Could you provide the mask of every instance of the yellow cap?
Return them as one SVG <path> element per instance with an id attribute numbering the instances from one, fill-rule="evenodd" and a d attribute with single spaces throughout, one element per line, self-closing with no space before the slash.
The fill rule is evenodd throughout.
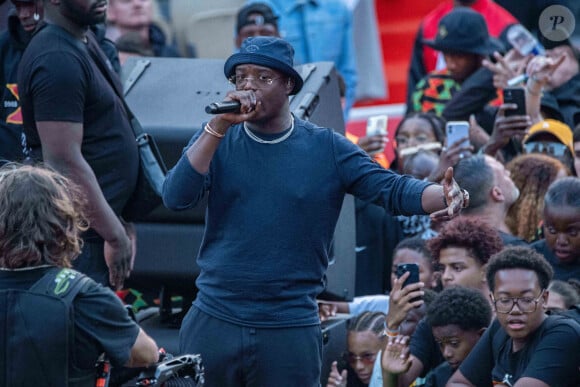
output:
<path id="1" fill-rule="evenodd" d="M 569 126 L 562 122 L 557 120 L 551 119 L 546 119 L 535 124 L 531 126 L 528 133 L 523 141 L 525 143 L 531 140 L 531 138 L 538 134 L 543 133 L 547 133 L 552 135 L 558 139 L 558 141 L 567 146 L 571 153 L 574 154 L 573 141 L 573 134 L 572 130 Z"/>

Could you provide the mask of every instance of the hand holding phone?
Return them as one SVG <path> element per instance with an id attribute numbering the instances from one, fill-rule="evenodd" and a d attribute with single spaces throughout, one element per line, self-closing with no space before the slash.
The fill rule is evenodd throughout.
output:
<path id="1" fill-rule="evenodd" d="M 404 263 L 402 264 L 398 264 L 396 270 L 396 275 L 398 279 L 407 272 L 411 272 L 409 276 L 404 282 L 402 287 L 408 286 L 407 285 L 419 282 L 419 268 L 418 264 L 414 263 Z"/>
<path id="2" fill-rule="evenodd" d="M 371 116 L 367 119 L 366 128 L 366 136 L 383 135 L 387 135 L 388 115 L 377 115 L 375 116 Z"/>
<path id="3" fill-rule="evenodd" d="M 361 148 L 371 156 L 373 156 L 384 151 L 387 140 L 386 141 L 388 119 L 388 115 L 375 115 L 377 116 L 372 116 L 367 119 L 366 132 L 365 137 L 359 139 L 358 144 Z M 376 137 L 380 135 L 380 139 Z"/>
<path id="4" fill-rule="evenodd" d="M 459 145 L 462 147 L 470 147 L 469 136 L 469 121 L 449 121 L 446 125 L 446 143 L 448 148 L 460 141 L 463 142 Z"/>
<path id="5" fill-rule="evenodd" d="M 411 284 L 418 283 L 419 281 L 419 268 L 418 264 L 414 263 L 405 263 L 401 264 L 397 264 L 396 273 L 397 278 L 401 278 L 406 272 L 410 273 L 406 280 L 403 282 L 402 288 L 403 288 Z M 422 298 L 414 298 L 408 301 L 413 302 L 420 300 Z"/>

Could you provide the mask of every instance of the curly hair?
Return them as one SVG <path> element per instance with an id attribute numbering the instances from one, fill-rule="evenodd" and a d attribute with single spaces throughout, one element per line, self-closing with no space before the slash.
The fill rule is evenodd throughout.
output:
<path id="1" fill-rule="evenodd" d="M 480 291 L 460 286 L 448 288 L 439 293 L 428 307 L 426 317 L 429 324 L 433 327 L 439 327 L 449 325 L 458 325 L 462 330 L 469 331 L 477 330 L 488 327 L 490 323 L 492 315 L 492 311 L 489 302 Z"/>
<path id="2" fill-rule="evenodd" d="M 553 277 L 553 269 L 542 255 L 529 247 L 521 246 L 508 246 L 498 253 L 491 257 L 488 263 L 486 273 L 486 277 L 489 288 L 493 293 L 495 286 L 495 275 L 498 271 L 508 269 L 527 269 L 535 272 L 537 276 L 542 289 L 547 289 Z"/>
<path id="3" fill-rule="evenodd" d="M 88 223 L 83 213 L 85 202 L 78 187 L 68 179 L 46 167 L 23 165 L 12 163 L 0 168 L 0 267 L 12 269 L 36 266 L 46 264 L 62 267 L 71 267 L 71 261 L 80 254 L 82 243 L 79 234 L 88 228 Z"/>
<path id="4" fill-rule="evenodd" d="M 435 262 L 439 261 L 440 254 L 441 250 L 450 247 L 456 247 L 465 248 L 473 258 L 477 260 L 481 265 L 485 265 L 492 255 L 500 251 L 503 247 L 503 242 L 498 231 L 479 219 L 462 217 L 458 217 L 445 224 L 438 235 L 427 241 L 427 245 L 431 252 Z"/>
<path id="5" fill-rule="evenodd" d="M 568 168 L 560 161 L 552 157 L 538 153 L 532 153 L 519 155 L 513 159 L 505 167 L 510 173 L 513 181 L 520 192 L 519 198 L 509 209 L 506 219 L 506 223 L 513 234 L 529 242 L 534 241 L 543 216 L 544 196 L 551 184 L 555 181 L 557 176 L 560 171 L 564 171 L 568 176 L 570 173 Z"/>
<path id="6" fill-rule="evenodd" d="M 383 334 L 386 324 L 386 315 L 381 312 L 375 312 L 365 311 L 350 319 L 348 324 L 347 331 L 350 332 L 361 332 L 370 331 L 374 332 L 378 336 Z"/>
<path id="7" fill-rule="evenodd" d="M 439 293 L 432 289 L 426 288 L 424 288 L 423 291 L 424 293 L 422 298 L 423 298 L 424 303 L 427 307 L 435 300 Z"/>

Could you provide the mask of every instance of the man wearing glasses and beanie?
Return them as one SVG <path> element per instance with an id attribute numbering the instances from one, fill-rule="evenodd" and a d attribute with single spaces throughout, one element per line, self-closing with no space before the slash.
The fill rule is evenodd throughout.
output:
<path id="1" fill-rule="evenodd" d="M 486 275 L 492 301 L 497 318 L 487 330 L 450 380 L 447 386 L 503 386 L 517 386 L 536 387 L 559 386 L 563 387 L 580 385 L 580 359 L 577 355 L 580 344 L 580 325 L 572 319 L 555 315 L 549 316 L 545 314 L 545 305 L 549 295 L 547 288 L 553 276 L 553 271 L 548 262 L 539 254 L 527 247 L 509 247 L 494 255 L 489 261 Z"/>
<path id="2" fill-rule="evenodd" d="M 229 57 L 224 66 L 224 74 L 236 87 L 226 94 L 226 99 L 240 103 L 238 112 L 217 114 L 193 136 L 176 165 L 168 174 L 164 185 L 163 200 L 168 208 L 178 210 L 191 208 L 207 193 L 206 229 L 197 259 L 201 271 L 197 281 L 198 295 L 182 324 L 180 335 L 180 353 L 201 353 L 208 383 L 218 386 L 316 386 L 320 384 L 322 356 L 322 338 L 316 298 L 325 288 L 325 276 L 334 230 L 345 194 L 350 193 L 366 201 L 379 203 L 394 213 L 411 214 L 430 214 L 435 219 L 448 219 L 457 215 L 468 203 L 468 194 L 457 185 L 450 167 L 442 185 L 431 184 L 406 176 L 400 176 L 378 165 L 360 148 L 330 128 L 322 128 L 292 116 L 288 97 L 300 91 L 304 81 L 293 67 L 294 50 L 290 44 L 280 38 L 259 36 L 246 39 L 238 52 Z"/>

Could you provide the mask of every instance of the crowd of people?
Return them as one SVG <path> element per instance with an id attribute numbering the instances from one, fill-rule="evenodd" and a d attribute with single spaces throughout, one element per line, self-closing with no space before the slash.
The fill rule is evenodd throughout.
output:
<path id="1" fill-rule="evenodd" d="M 196 298 L 185 314 L 179 333 L 179 353 L 200 353 L 208 386 L 488 386 L 579 386 L 580 374 L 580 332 L 580 49 L 572 39 L 574 30 L 558 40 L 543 28 L 534 29 L 491 0 L 444 1 L 421 21 L 410 61 L 406 112 L 394 131 L 394 160 L 377 157 L 389 140 L 385 133 L 351 138 L 293 115 L 288 98 L 301 92 L 304 82 L 295 65 L 316 61 L 333 61 L 344 87 L 342 109 L 346 120 L 354 103 L 358 69 L 354 57 L 352 3 L 345 1 L 248 1 L 240 7 L 232 31 L 232 53 L 223 64 L 224 77 L 234 85 L 224 99 L 238 102 L 239 110 L 215 115 L 200 124 L 164 181 L 162 201 L 169 210 L 184 211 L 207 199 L 204 236 L 197 257 Z M 0 385 L 95 385 L 95 365 L 104 355 L 114 368 L 149 366 L 159 361 L 158 344 L 133 321 L 114 291 L 122 288 L 133 267 L 138 240 L 133 225 L 121 215 L 137 188 L 141 161 L 119 75 L 127 56 L 195 56 L 195 46 L 181 53 L 171 31 L 171 20 L 159 12 L 172 1 L 133 0 L 10 0 L 14 7 L 0 41 L 3 83 L 0 130 L 0 203 L 0 340 L 6 347 L 0 356 Z M 346 193 L 356 197 L 356 238 L 364 253 L 357 256 L 357 292 L 351 302 L 322 300 L 334 231 Z M 348 317 L 345 357 L 330 360 L 330 375 L 321 375 L 324 345 L 320 323 L 339 314 Z M 510 37 L 510 28 L 522 23 L 536 35 L 532 52 L 523 54 Z M 466 137 L 450 141 L 450 124 L 467 126 Z M 367 270 L 371 260 L 384 270 Z M 417 270 L 400 274 L 401 266 Z"/>

